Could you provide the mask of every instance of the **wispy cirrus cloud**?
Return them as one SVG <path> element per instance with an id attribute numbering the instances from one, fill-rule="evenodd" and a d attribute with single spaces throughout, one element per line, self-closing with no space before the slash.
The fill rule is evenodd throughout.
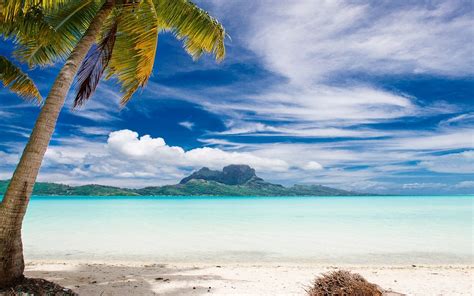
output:
<path id="1" fill-rule="evenodd" d="M 386 75 L 436 75 L 452 77 L 464 77 L 473 75 L 474 65 L 470 47 L 466 45 L 466 40 L 474 40 L 474 24 L 473 11 L 465 1 L 398 2 L 352 1 L 341 0 L 317 2 L 308 0 L 286 1 L 268 1 L 257 2 L 249 1 L 229 2 L 212 1 L 210 7 L 231 28 L 235 45 L 254 53 L 266 70 L 283 79 L 270 83 L 262 83 L 259 90 L 246 94 L 244 86 L 237 83 L 227 87 L 227 100 L 206 99 L 206 95 L 196 100 L 208 109 L 228 116 L 227 124 L 228 130 L 221 135 L 278 135 L 290 137 L 355 137 L 388 136 L 386 131 L 362 129 L 357 125 L 389 121 L 409 117 L 427 117 L 458 112 L 462 109 L 443 100 L 433 100 L 422 104 L 416 97 L 400 92 L 381 88 L 368 78 Z M 229 94 L 234 86 L 236 92 Z M 219 90 L 212 87 L 214 94 Z"/>
<path id="2" fill-rule="evenodd" d="M 192 130 L 193 129 L 195 124 L 193 122 L 189 121 L 181 121 L 183 122 L 179 122 L 178 124 L 189 130 Z"/>
<path id="3" fill-rule="evenodd" d="M 445 173 L 474 173 L 474 150 L 464 151 L 465 152 L 446 154 L 447 155 L 435 156 L 430 158 L 419 163 L 419 166 L 427 169 L 431 171 Z M 474 143 L 474 137 L 473 140 Z"/>
<path id="4" fill-rule="evenodd" d="M 361 1 L 347 1 L 341 0 L 317 2 L 308 0 L 296 1 L 264 1 L 256 5 L 255 12 L 249 18 L 249 23 L 243 37 L 250 48 L 259 54 L 269 68 L 289 78 L 292 83 L 303 84 L 327 79 L 334 75 L 353 73 L 426 73 L 461 76 L 470 75 L 474 68 L 474 60 L 471 49 L 465 42 L 474 38 L 474 22 L 472 6 L 465 1 L 391 2 Z"/>

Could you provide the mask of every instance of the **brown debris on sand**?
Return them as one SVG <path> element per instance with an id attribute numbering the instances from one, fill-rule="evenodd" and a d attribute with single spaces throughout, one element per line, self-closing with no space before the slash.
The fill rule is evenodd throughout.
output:
<path id="1" fill-rule="evenodd" d="M 0 289 L 0 295 L 3 296 L 31 295 L 40 296 L 78 296 L 78 294 L 71 290 L 49 281 L 43 279 L 35 278 L 24 278 L 11 288 Z"/>
<path id="2" fill-rule="evenodd" d="M 334 271 L 324 274 L 315 280 L 312 286 L 307 291 L 308 296 L 336 296 L 334 295 L 343 296 L 381 296 L 385 295 L 383 290 L 375 284 L 370 283 L 364 279 L 361 275 L 347 271 L 339 270 L 341 271 Z"/>

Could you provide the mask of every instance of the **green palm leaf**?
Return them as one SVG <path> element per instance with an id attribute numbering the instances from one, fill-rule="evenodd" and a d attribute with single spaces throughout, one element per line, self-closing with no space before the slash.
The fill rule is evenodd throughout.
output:
<path id="1" fill-rule="evenodd" d="M 45 22 L 43 10 L 38 8 L 32 8 L 15 16 L 15 18 L 11 19 L 7 19 L 3 13 L 5 12 L 4 10 L 0 11 L 0 34 L 5 38 L 13 38 L 16 42 L 20 42 L 20 40 L 33 39 L 40 39 L 44 37 L 46 32 L 51 31 L 51 26 Z"/>
<path id="2" fill-rule="evenodd" d="M 172 31 L 176 37 L 183 40 L 185 49 L 195 60 L 205 53 L 213 53 L 218 61 L 225 57 L 225 31 L 221 24 L 206 12 L 187 0 L 158 0 L 124 1 L 118 0 L 114 12 L 104 22 L 97 44 L 101 42 L 112 26 L 117 26 L 116 39 L 109 62 L 105 70 L 106 78 L 115 77 L 121 85 L 121 90 L 124 94 L 121 104 L 126 104 L 135 92 L 146 85 L 152 73 L 157 46 L 159 32 L 165 30 Z M 86 0 L 82 1 L 68 0 L 0 0 L 0 33 L 5 37 L 13 37 L 18 46 L 14 54 L 20 61 L 25 62 L 31 67 L 37 65 L 44 66 L 67 58 L 88 27 L 104 0 Z M 93 94 L 93 89 L 87 96 L 88 97 Z"/>
<path id="3" fill-rule="evenodd" d="M 43 100 L 36 86 L 32 80 L 16 66 L 3 56 L 0 56 L 0 80 L 4 86 L 24 98 L 30 100 L 36 99 L 39 103 Z"/>
<path id="4" fill-rule="evenodd" d="M 115 76 L 121 84 L 124 95 L 121 102 L 122 106 L 129 101 L 136 90 L 145 86 L 152 72 L 156 50 L 159 30 L 172 30 L 179 39 L 184 39 L 184 46 L 188 53 L 195 59 L 199 58 L 204 52 L 213 53 L 219 61 L 225 57 L 225 31 L 222 25 L 204 11 L 189 1 L 181 0 L 146 0 L 134 5 L 127 5 L 123 7 L 117 17 L 118 27 L 117 37 L 112 57 L 107 70 L 107 77 Z"/>
<path id="5" fill-rule="evenodd" d="M 0 0 L 0 7 L 2 16 L 6 20 L 12 21 L 18 16 L 22 14 L 26 14 L 30 10 L 39 8 L 45 11 L 56 11 L 61 9 L 65 5 L 72 2 L 79 2 L 81 1 L 67 0 L 21 0 L 23 1 L 15 0 Z"/>
<path id="6" fill-rule="evenodd" d="M 112 56 L 107 69 L 107 77 L 115 76 L 121 84 L 121 90 L 124 94 L 121 103 L 123 105 L 127 103 L 138 88 L 145 86 L 152 73 L 156 51 L 159 30 L 157 17 L 152 0 L 145 0 L 137 4 L 123 6 L 118 13 L 116 20 L 118 24 L 117 36 Z"/>
<path id="7" fill-rule="evenodd" d="M 226 34 L 223 26 L 206 12 L 191 2 L 186 0 L 153 0 L 159 20 L 162 26 L 169 30 L 173 31 L 179 39 L 184 39 L 185 48 L 190 55 L 195 59 L 200 57 L 203 52 L 212 53 L 215 55 L 217 60 L 222 60 L 225 56 L 225 47 L 224 42 Z"/>
<path id="8" fill-rule="evenodd" d="M 25 62 L 30 66 L 39 65 L 44 66 L 49 64 L 53 64 L 56 60 L 63 60 L 67 58 L 88 27 L 91 21 L 98 10 L 100 2 L 92 0 L 86 1 L 73 1 L 62 6 L 61 10 L 58 10 L 48 14 L 42 20 L 35 22 L 39 25 L 47 27 L 40 36 L 20 36 L 17 40 L 20 46 L 15 52 L 15 55 L 20 61 Z M 19 31 L 29 31 L 20 27 Z"/>

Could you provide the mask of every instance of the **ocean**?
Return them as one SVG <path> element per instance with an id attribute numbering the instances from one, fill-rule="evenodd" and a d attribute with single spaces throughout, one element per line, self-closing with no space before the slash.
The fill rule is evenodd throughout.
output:
<path id="1" fill-rule="evenodd" d="M 26 259 L 104 261 L 173 262 L 289 262 L 335 264 L 473 264 L 473 220 L 474 196 L 394 196 L 318 197 L 89 197 L 34 196 L 29 206 L 23 229 L 24 250 Z"/>

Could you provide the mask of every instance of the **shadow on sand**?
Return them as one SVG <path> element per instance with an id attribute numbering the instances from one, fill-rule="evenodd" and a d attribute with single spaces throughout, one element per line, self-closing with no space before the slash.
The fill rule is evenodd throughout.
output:
<path id="1" fill-rule="evenodd" d="M 77 264 L 72 266 L 69 264 L 51 264 L 44 266 L 27 265 L 27 277 L 44 278 L 71 289 L 80 295 L 165 295 L 169 296 L 176 295 L 201 295 L 210 293 L 213 287 L 206 284 L 206 286 L 198 284 L 206 282 L 226 281 L 218 276 L 207 275 L 203 269 L 201 273 L 198 268 L 181 268 L 158 264 L 136 266 L 92 264 Z"/>

